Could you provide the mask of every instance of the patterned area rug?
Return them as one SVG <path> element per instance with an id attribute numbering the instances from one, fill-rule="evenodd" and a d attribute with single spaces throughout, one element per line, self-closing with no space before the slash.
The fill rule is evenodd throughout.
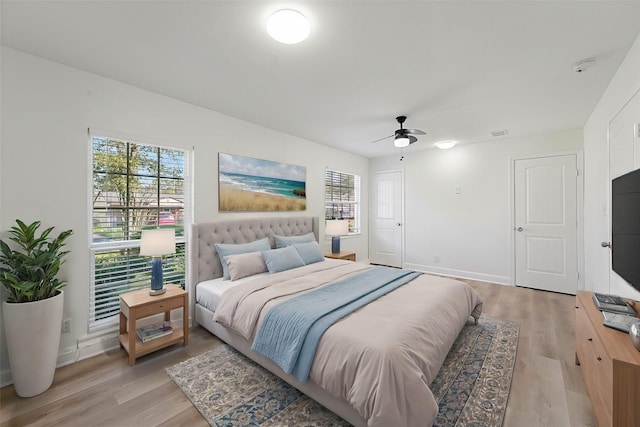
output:
<path id="1" fill-rule="evenodd" d="M 167 373 L 181 389 L 211 426 L 309 426 L 318 427 L 349 426 L 342 419 L 228 346 L 223 345 L 210 351 L 168 368 Z M 439 405 L 439 413 L 433 426 L 501 426 L 505 413 L 516 355 L 519 327 L 517 322 L 493 319 L 483 315 L 477 325 L 468 322 L 455 342 L 440 371 L 430 387 Z"/>

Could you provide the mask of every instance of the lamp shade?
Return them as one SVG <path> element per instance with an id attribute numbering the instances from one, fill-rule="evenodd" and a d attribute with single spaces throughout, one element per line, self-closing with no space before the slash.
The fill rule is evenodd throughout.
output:
<path id="1" fill-rule="evenodd" d="M 330 236 L 343 236 L 348 234 L 348 220 L 326 220 L 326 234 Z"/>
<path id="2" fill-rule="evenodd" d="M 152 230 L 143 230 L 141 238 L 140 255 L 156 257 L 168 254 L 175 253 L 175 229 L 154 229 Z"/>

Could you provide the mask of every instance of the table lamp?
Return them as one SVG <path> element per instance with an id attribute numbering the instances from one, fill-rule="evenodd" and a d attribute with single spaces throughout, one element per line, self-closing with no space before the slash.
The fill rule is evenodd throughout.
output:
<path id="1" fill-rule="evenodd" d="M 326 234 L 332 236 L 332 253 L 336 254 L 340 253 L 340 236 L 348 235 L 348 220 L 326 220 Z"/>
<path id="2" fill-rule="evenodd" d="M 175 253 L 175 229 L 154 229 L 152 230 L 143 230 L 141 238 L 140 255 L 153 257 L 151 276 L 151 288 L 149 292 L 150 295 L 161 295 L 167 291 L 163 286 L 162 255 Z"/>

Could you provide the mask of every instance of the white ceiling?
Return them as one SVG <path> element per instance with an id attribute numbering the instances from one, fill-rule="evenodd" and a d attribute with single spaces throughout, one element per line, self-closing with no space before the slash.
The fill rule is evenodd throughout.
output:
<path id="1" fill-rule="evenodd" d="M 510 137 L 582 127 L 640 30 L 640 1 L 632 1 L 306 1 L 285 2 L 275 1 L 19 1 L 1 0 L 1 38 L 4 45 L 309 140 L 370 157 L 395 153 L 391 138 L 372 145 L 372 141 L 394 133 L 397 115 L 408 115 L 406 126 L 428 132 L 405 151 L 432 148 L 434 141 L 457 138 L 462 144 L 491 140 L 490 131 L 507 129 Z M 282 7 L 295 7 L 307 15 L 313 25 L 309 39 L 297 45 L 283 45 L 269 38 L 264 25 L 269 14 Z M 571 64 L 593 56 L 598 61 L 589 71 L 577 74 Z"/>

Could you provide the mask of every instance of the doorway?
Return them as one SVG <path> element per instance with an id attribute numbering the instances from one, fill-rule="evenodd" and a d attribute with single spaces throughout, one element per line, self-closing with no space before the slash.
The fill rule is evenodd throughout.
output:
<path id="1" fill-rule="evenodd" d="M 373 174 L 372 185 L 371 234 L 369 259 L 371 263 L 401 268 L 403 260 L 403 171 L 386 171 Z"/>
<path id="2" fill-rule="evenodd" d="M 578 199 L 578 171 L 576 154 L 566 154 L 514 160 L 514 249 L 515 271 L 514 279 L 516 286 L 520 286 L 569 294 L 576 294 L 578 281 L 578 223 L 577 219 Z"/>
<path id="3" fill-rule="evenodd" d="M 613 179 L 632 171 L 640 168 L 640 90 L 638 90 L 619 112 L 611 119 L 608 130 L 609 142 L 609 186 Z M 611 268 L 610 251 L 608 251 L 609 293 L 620 294 L 628 289 L 627 283 L 616 273 Z M 609 208 L 607 214 L 607 220 L 609 228 L 609 237 L 611 237 L 611 195 L 609 192 L 608 199 Z"/>

